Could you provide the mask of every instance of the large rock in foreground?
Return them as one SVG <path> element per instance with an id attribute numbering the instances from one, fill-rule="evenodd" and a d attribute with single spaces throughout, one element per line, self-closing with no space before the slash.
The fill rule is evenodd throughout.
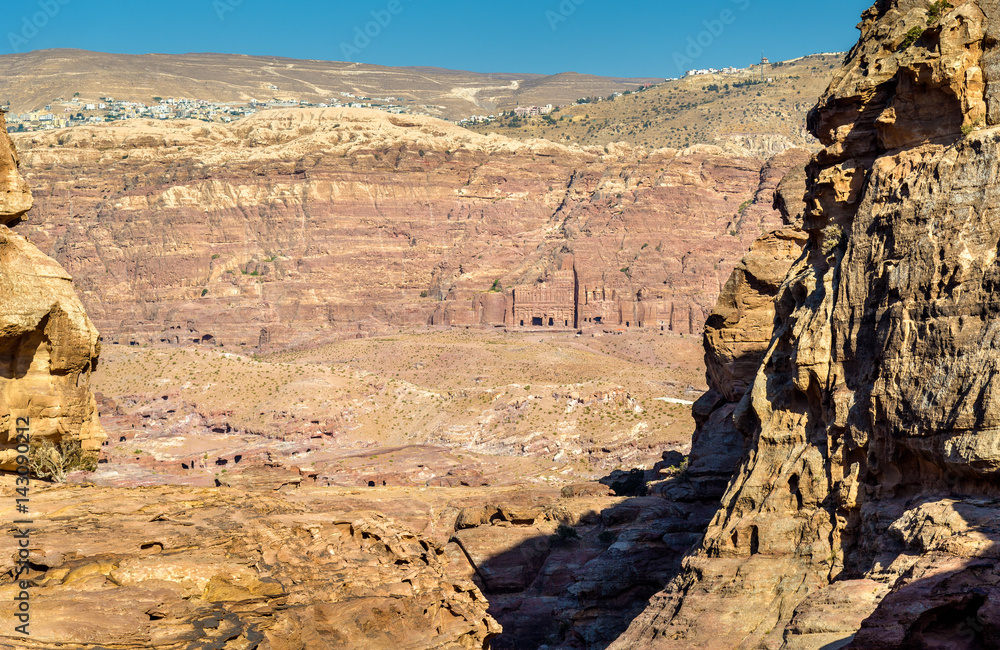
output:
<path id="1" fill-rule="evenodd" d="M 280 650 L 359 648 L 413 650 L 480 650 L 501 627 L 486 613 L 487 603 L 471 578 L 474 570 L 456 544 L 442 544 L 410 532 L 386 515 L 349 509 L 354 503 L 327 490 L 301 490 L 296 494 L 184 488 L 116 489 L 59 486 L 32 496 L 31 572 L 29 637 L 14 633 L 13 624 L 0 629 L 0 649 L 113 647 L 140 650 L 175 650 L 197 648 Z M 6 577 L 0 579 L 0 620 L 13 622 L 19 588 Z M 14 481 L 9 477 L 0 481 L 4 520 L 13 520 Z M 9 576 L 14 569 L 12 554 L 0 556 L 0 575 Z"/>
<path id="2" fill-rule="evenodd" d="M 100 346 L 98 334 L 75 293 L 72 280 L 60 265 L 40 252 L 23 237 L 12 232 L 6 224 L 15 224 L 31 206 L 31 194 L 18 172 L 18 158 L 4 128 L 4 120 L 0 114 L 0 292 L 0 469 L 11 469 L 15 467 L 17 418 L 27 418 L 32 438 L 80 441 L 85 451 L 96 451 L 106 437 L 98 419 L 96 403 L 89 387 L 90 374 L 96 365 Z"/>
<path id="3" fill-rule="evenodd" d="M 749 439 L 748 448 L 699 549 L 686 559 L 684 571 L 612 647 L 619 648 L 874 648 L 998 648 L 1000 585 L 997 569 L 1000 448 L 1000 266 L 997 255 L 1000 238 L 1000 92 L 995 71 L 1000 57 L 1000 4 L 992 0 L 941 2 L 882 0 L 864 14 L 859 41 L 810 118 L 810 128 L 826 147 L 809 167 L 803 228 L 809 237 L 805 255 L 794 263 L 775 298 L 775 333 L 733 415 L 733 425 Z"/>

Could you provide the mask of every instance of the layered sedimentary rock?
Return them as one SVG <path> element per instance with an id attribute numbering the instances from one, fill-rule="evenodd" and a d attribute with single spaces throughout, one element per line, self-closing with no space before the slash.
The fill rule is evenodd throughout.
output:
<path id="1" fill-rule="evenodd" d="M 213 648 L 274 650 L 346 648 L 481 649 L 502 629 L 486 612 L 487 603 L 471 578 L 474 570 L 456 543 L 442 543 L 410 532 L 391 517 L 367 510 L 351 510 L 348 500 L 325 491 L 303 489 L 295 493 L 160 487 L 136 490 L 65 486 L 32 495 L 32 511 L 37 521 L 30 533 L 30 571 L 21 577 L 31 581 L 29 635 L 18 634 L 10 624 L 0 631 L 0 649 L 115 647 L 149 649 Z M 20 585 L 10 579 L 15 570 L 12 553 L 0 557 L 0 617 L 13 622 Z M 5 502 L 14 503 L 14 482 L 9 476 L 0 486 Z"/>
<path id="2" fill-rule="evenodd" d="M 16 136 L 37 201 L 26 226 L 32 240 L 74 274 L 89 312 L 108 342 L 202 343 L 277 348 L 387 327 L 437 325 L 533 326 L 537 317 L 542 327 L 639 326 L 686 334 L 699 331 L 731 269 L 753 239 L 781 223 L 769 195 L 796 156 L 784 153 L 767 162 L 709 147 L 649 152 L 624 145 L 587 149 L 475 134 L 438 120 L 363 110 L 295 110 L 269 111 L 229 125 L 138 122 Z"/>
<path id="3" fill-rule="evenodd" d="M 19 172 L 17 155 L 4 128 L 0 135 L 0 469 L 13 469 L 17 455 L 17 428 L 27 429 L 35 439 L 78 440 L 87 451 L 97 450 L 105 436 L 98 419 L 96 404 L 89 387 L 90 374 L 96 365 L 99 352 L 99 336 L 75 293 L 72 280 L 59 264 L 44 255 L 22 236 L 11 231 L 8 226 L 16 224 L 32 206 L 31 193 Z M 0 113 L 0 128 L 5 121 Z"/>
<path id="4" fill-rule="evenodd" d="M 784 227 L 763 236 L 752 245 L 750 251 L 733 272 L 705 326 L 704 342 L 707 377 L 710 388 L 696 403 L 693 409 L 697 426 L 693 439 L 688 474 L 697 495 L 703 498 L 720 497 L 743 457 L 748 441 L 734 424 L 733 414 L 743 395 L 754 381 L 757 370 L 770 344 L 774 332 L 775 307 L 774 302 L 789 269 L 801 256 L 808 237 L 802 229 L 805 185 L 805 159 L 802 164 L 784 178 L 776 191 L 774 205 L 783 215 Z M 799 157 L 808 158 L 804 151 Z"/>
<path id="5" fill-rule="evenodd" d="M 997 386 L 1000 222 L 995 213 L 1000 191 L 1000 89 L 994 81 L 1000 56 L 1000 4 L 992 1 L 940 2 L 882 0 L 864 14 L 859 42 L 810 117 L 810 128 L 826 147 L 809 165 L 803 228 L 810 238 L 804 255 L 792 266 L 775 299 L 776 327 L 763 358 L 733 413 L 733 422 L 750 443 L 700 548 L 685 560 L 685 569 L 616 643 L 615 648 L 802 648 L 995 647 L 1000 620 L 996 562 L 1000 508 L 996 502 L 1000 405 Z M 735 393 L 742 389 L 740 375 L 723 366 L 715 369 Z"/>

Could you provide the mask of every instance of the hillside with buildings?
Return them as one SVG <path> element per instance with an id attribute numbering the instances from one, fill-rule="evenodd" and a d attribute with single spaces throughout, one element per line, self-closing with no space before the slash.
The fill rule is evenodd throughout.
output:
<path id="1" fill-rule="evenodd" d="M 669 147 L 679 148 L 699 144 L 742 147 L 763 157 L 794 146 L 815 148 L 819 143 L 806 131 L 805 118 L 815 99 L 828 85 L 835 69 L 843 59 L 843 54 L 818 54 L 794 60 L 742 68 L 692 70 L 685 77 L 602 96 L 584 96 L 564 107 L 522 107 L 494 116 L 476 116 L 461 123 L 479 133 L 496 133 L 519 139 L 543 138 L 562 143 L 589 146 L 605 146 L 613 142 L 623 142 L 648 148 Z"/>
<path id="2" fill-rule="evenodd" d="M 366 64 L 224 54 L 128 55 L 61 49 L 0 56 L 0 102 L 11 114 L 7 122 L 30 130 L 137 117 L 185 117 L 222 122 L 264 107 L 315 106 L 375 107 L 392 112 L 428 115 L 450 120 L 511 110 L 520 105 L 568 105 L 581 97 L 621 92 L 663 79 L 606 78 L 569 72 L 553 75 L 503 73 L 487 74 L 431 68 L 386 67 Z"/>

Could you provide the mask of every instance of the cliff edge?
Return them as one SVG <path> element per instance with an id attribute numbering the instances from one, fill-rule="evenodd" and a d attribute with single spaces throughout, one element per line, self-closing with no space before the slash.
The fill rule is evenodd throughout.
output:
<path id="1" fill-rule="evenodd" d="M 44 255 L 23 237 L 10 230 L 32 206 L 32 195 L 18 169 L 20 160 L 6 132 L 4 117 L 0 112 L 0 431 L 0 469 L 14 469 L 18 454 L 16 439 L 17 418 L 27 418 L 32 439 L 50 439 L 56 442 L 78 440 L 85 451 L 97 451 L 106 436 L 99 422 L 95 399 L 90 390 L 90 374 L 96 366 L 100 349 L 99 336 L 75 293 L 71 278 L 58 263 Z"/>
<path id="2" fill-rule="evenodd" d="M 745 437 L 746 447 L 702 544 L 685 561 L 683 573 L 634 622 L 613 648 L 801 648 L 994 647 L 1000 631 L 1000 578 L 997 574 L 998 470 L 1000 466 L 1000 341 L 997 318 L 1000 313 L 1000 221 L 996 217 L 1000 170 L 999 2 L 882 0 L 863 14 L 860 39 L 810 117 L 809 127 L 825 146 L 807 168 L 803 229 L 808 238 L 804 254 L 793 263 L 775 296 L 773 333 L 748 386 L 734 380 L 749 374 L 737 364 L 710 366 L 710 378 L 730 391 L 717 399 L 732 402 L 731 425 Z M 725 320 L 725 292 L 706 334 L 710 346 Z"/>

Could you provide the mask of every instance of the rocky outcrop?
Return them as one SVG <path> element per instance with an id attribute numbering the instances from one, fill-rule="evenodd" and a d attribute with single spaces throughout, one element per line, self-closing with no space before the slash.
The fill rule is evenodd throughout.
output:
<path id="1" fill-rule="evenodd" d="M 24 231 L 74 275 L 87 309 L 109 343 L 207 344 L 272 350 L 399 327 L 435 325 L 521 327 L 571 327 L 646 328 L 681 334 L 698 333 L 738 257 L 760 233 L 781 225 L 769 195 L 796 158 L 788 152 L 767 161 L 706 146 L 648 151 L 624 145 L 584 148 L 479 135 L 439 120 L 360 109 L 291 109 L 264 112 L 228 125 L 140 121 L 16 136 L 37 201 Z"/>
<path id="2" fill-rule="evenodd" d="M 98 419 L 96 403 L 89 387 L 90 374 L 96 366 L 99 350 L 99 337 L 75 293 L 71 278 L 56 262 L 44 255 L 23 237 L 7 227 L 17 223 L 31 206 L 32 198 L 23 178 L 19 176 L 17 155 L 4 129 L 0 133 L 0 293 L 0 454 L 0 469 L 14 469 L 16 457 L 18 418 L 27 418 L 29 431 L 34 439 L 78 440 L 87 452 L 98 449 L 105 436 Z M 5 123 L 0 114 L 0 128 Z"/>
<path id="3" fill-rule="evenodd" d="M 749 438 L 748 448 L 698 551 L 687 557 L 683 571 L 612 648 L 800 648 L 995 647 L 1000 593 L 995 576 L 998 402 L 996 322 L 998 315 L 997 251 L 1000 227 L 993 214 L 998 192 L 998 88 L 991 78 L 1000 50 L 1000 5 L 993 1 L 938 2 L 882 0 L 864 14 L 859 41 L 810 118 L 810 128 L 826 147 L 809 166 L 803 227 L 809 238 L 805 254 L 793 264 L 775 299 L 776 324 L 765 354 L 733 413 L 734 426 Z M 733 393 L 742 388 L 737 372 L 728 372 Z M 725 365 L 713 372 L 725 378 Z"/>
<path id="4" fill-rule="evenodd" d="M 697 427 L 693 436 L 688 477 L 699 498 L 721 498 L 750 441 L 734 425 L 733 415 L 737 405 L 755 379 L 757 370 L 770 344 L 774 332 L 775 299 L 789 269 L 800 256 L 809 236 L 801 229 L 804 205 L 806 152 L 797 149 L 796 157 L 802 162 L 782 180 L 775 193 L 774 205 L 783 215 L 784 227 L 763 236 L 752 245 L 749 253 L 737 266 L 721 294 L 716 306 L 705 325 L 704 344 L 709 390 L 696 403 L 693 409 Z"/>
<path id="5" fill-rule="evenodd" d="M 31 580 L 29 636 L 19 634 L 9 625 L 0 630 L 0 649 L 112 647 L 154 649 L 208 648 L 286 650 L 305 648 L 393 648 L 454 650 L 483 648 L 502 628 L 486 613 L 487 602 L 471 579 L 474 571 L 456 543 L 442 543 L 410 532 L 386 514 L 353 509 L 344 497 L 316 489 L 287 492 L 154 487 L 141 490 L 66 486 L 33 494 L 31 502 L 36 521 L 30 533 L 30 570 L 21 580 Z M 13 622 L 20 586 L 9 578 L 16 571 L 12 554 L 0 558 L 0 618 Z M 0 486 L 5 504 L 14 502 L 14 478 L 6 478 Z M 7 522 L 15 518 L 12 507 L 4 509 Z"/>

